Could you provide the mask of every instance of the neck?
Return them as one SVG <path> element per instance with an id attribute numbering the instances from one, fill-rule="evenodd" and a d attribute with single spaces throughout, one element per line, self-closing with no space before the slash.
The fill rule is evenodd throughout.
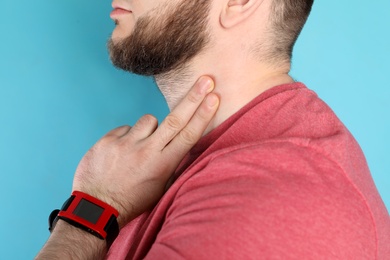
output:
<path id="1" fill-rule="evenodd" d="M 155 78 L 158 86 L 165 98 L 171 111 L 179 103 L 199 77 L 203 75 L 211 76 L 215 81 L 215 88 L 214 92 L 220 96 L 220 106 L 218 111 L 205 132 L 206 134 L 214 129 L 257 96 L 271 88 L 280 85 L 295 82 L 289 75 L 290 66 L 289 62 L 276 68 L 267 64 L 247 61 L 231 62 L 221 62 L 216 65 L 214 61 L 219 59 L 204 59 L 200 58 L 194 61 L 192 65 L 180 70 L 157 76 Z M 205 66 L 201 64 L 211 64 L 211 66 Z"/>

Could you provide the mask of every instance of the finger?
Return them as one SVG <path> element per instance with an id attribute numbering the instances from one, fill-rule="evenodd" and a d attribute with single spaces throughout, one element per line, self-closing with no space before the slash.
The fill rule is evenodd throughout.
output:
<path id="1" fill-rule="evenodd" d="M 212 94 L 208 94 L 204 101 L 197 110 L 194 115 L 188 123 L 179 133 L 165 148 L 163 152 L 172 162 L 172 170 L 173 172 L 182 159 L 188 152 L 199 140 L 202 136 L 207 127 L 214 116 L 218 108 L 219 104 L 219 98 L 216 94 L 210 93 Z"/>
<path id="2" fill-rule="evenodd" d="M 126 126 L 121 126 L 114 129 L 108 132 L 105 136 L 106 137 L 114 136 L 115 137 L 122 137 L 122 136 L 127 134 L 131 129 L 131 126 L 125 125 Z"/>
<path id="3" fill-rule="evenodd" d="M 148 114 L 141 117 L 131 129 L 124 137 L 129 137 L 134 138 L 137 140 L 141 140 L 146 138 L 150 136 L 155 131 L 158 126 L 158 120 L 153 116 Z"/>
<path id="4" fill-rule="evenodd" d="M 214 84 L 213 80 L 209 77 L 203 76 L 198 80 L 185 97 L 173 110 L 165 119 L 157 129 L 153 135 L 153 138 L 155 138 L 158 146 L 162 150 L 187 124 L 193 116 L 195 112 L 204 99 L 207 94 L 211 92 L 214 88 Z"/>

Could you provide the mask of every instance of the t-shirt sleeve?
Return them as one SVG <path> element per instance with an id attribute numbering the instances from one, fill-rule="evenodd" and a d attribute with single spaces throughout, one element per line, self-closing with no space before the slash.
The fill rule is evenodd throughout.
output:
<path id="1" fill-rule="evenodd" d="M 206 166 L 193 175 L 182 185 L 166 215 L 166 219 L 146 259 L 376 259 L 376 235 L 371 215 L 363 197 L 340 167 L 325 156 L 307 147 L 301 147 L 291 144 L 276 144 L 270 143 L 225 152 L 211 158 Z"/>

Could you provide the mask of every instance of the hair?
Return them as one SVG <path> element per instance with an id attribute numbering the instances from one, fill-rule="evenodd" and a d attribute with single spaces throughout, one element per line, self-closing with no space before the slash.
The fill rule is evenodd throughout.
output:
<path id="1" fill-rule="evenodd" d="M 271 32 L 271 58 L 279 60 L 290 61 L 292 57 L 293 48 L 306 22 L 311 11 L 314 0 L 272 0 L 270 17 L 271 27 L 270 26 Z"/>
<path id="2" fill-rule="evenodd" d="M 191 59 L 200 53 L 206 46 L 210 37 L 208 29 L 207 31 L 209 9 L 211 5 L 209 0 L 185 0 L 178 4 L 168 4 L 164 3 L 159 5 L 141 18 L 137 20 L 133 31 L 130 36 L 116 42 L 111 39 L 108 44 L 111 60 L 115 66 L 126 71 L 145 76 L 153 76 L 166 74 L 172 71 L 183 70 Z"/>

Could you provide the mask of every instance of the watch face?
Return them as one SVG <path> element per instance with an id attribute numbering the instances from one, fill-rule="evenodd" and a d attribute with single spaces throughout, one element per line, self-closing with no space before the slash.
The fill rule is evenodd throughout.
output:
<path id="1" fill-rule="evenodd" d="M 101 207 L 84 199 L 81 199 L 79 203 L 73 212 L 73 214 L 86 220 L 91 223 L 96 224 L 103 213 L 105 209 Z"/>

